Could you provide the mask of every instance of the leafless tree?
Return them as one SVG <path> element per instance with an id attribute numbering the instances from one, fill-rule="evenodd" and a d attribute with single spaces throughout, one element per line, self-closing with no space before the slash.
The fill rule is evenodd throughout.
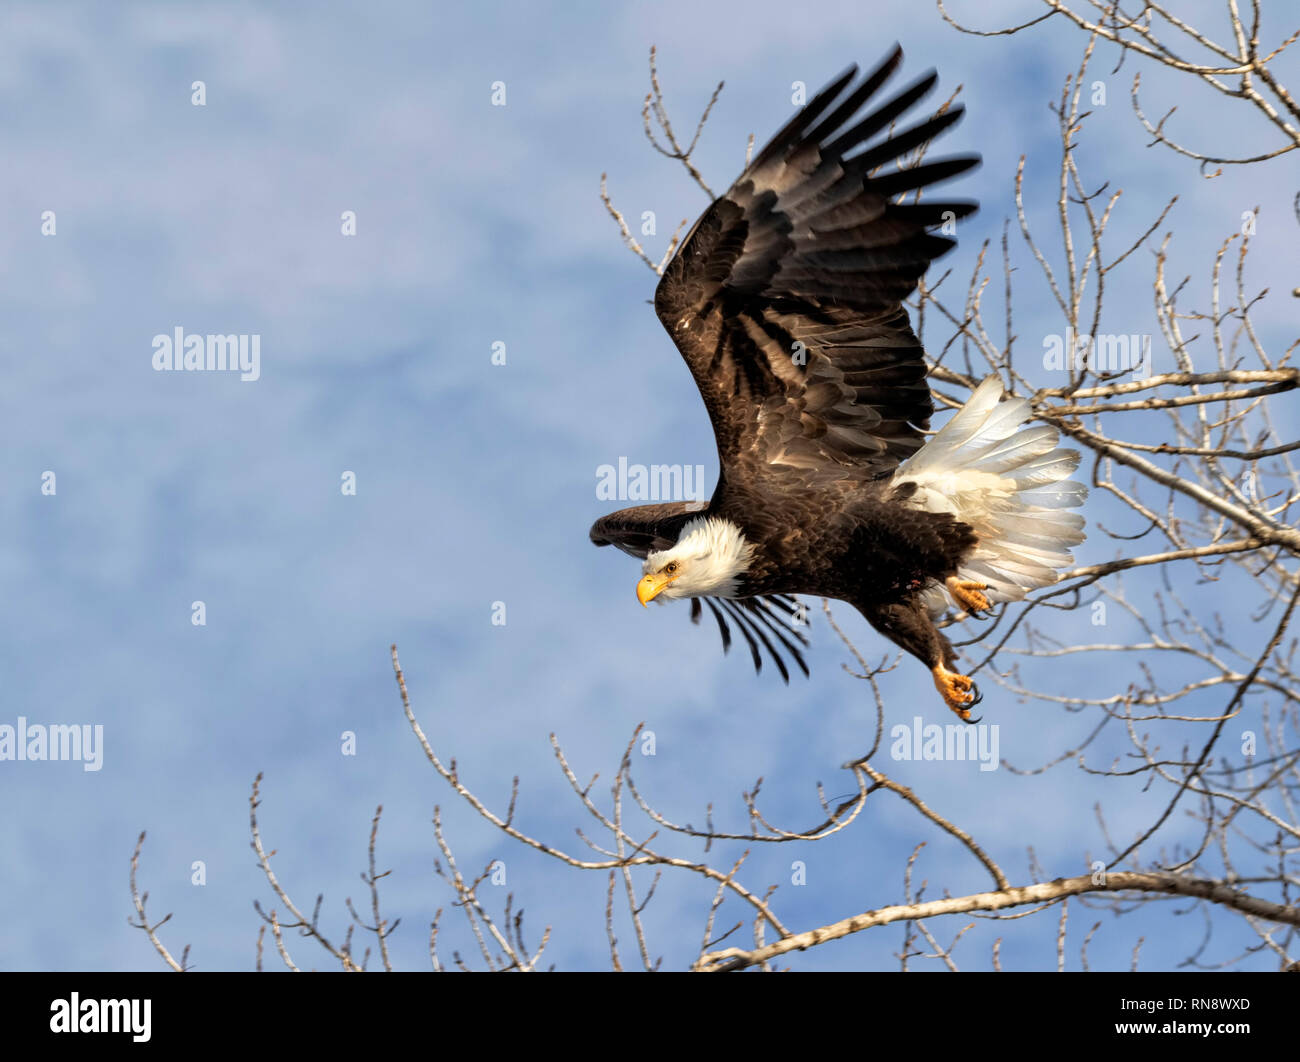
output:
<path id="1" fill-rule="evenodd" d="M 1287 423 L 1269 404 L 1297 390 L 1300 372 L 1289 364 L 1298 341 L 1270 346 L 1251 317 L 1269 295 L 1250 256 L 1255 209 L 1241 231 L 1225 233 L 1213 259 L 1194 267 L 1208 274 L 1206 305 L 1191 306 L 1190 279 L 1176 265 L 1178 196 L 1149 218 L 1131 218 L 1104 181 L 1085 176 L 1089 122 L 1087 74 L 1099 48 L 1213 87 L 1260 124 L 1266 143 L 1249 158 L 1217 154 L 1205 127 L 1173 132 L 1172 111 L 1153 124 L 1143 112 L 1135 73 L 1131 104 L 1154 149 L 1189 157 L 1188 180 L 1212 178 L 1225 166 L 1269 167 L 1300 144 L 1300 111 L 1277 75 L 1276 60 L 1300 34 L 1261 46 L 1259 4 L 1247 19 L 1227 0 L 1231 43 L 1219 45 L 1160 5 L 1144 2 L 1136 15 L 1094 0 L 1086 17 L 1060 0 L 1044 0 L 1045 14 L 1021 26 L 976 31 L 943 17 L 963 32 L 987 35 L 1079 30 L 1083 55 L 1052 105 L 1059 124 L 1060 162 L 1052 187 L 1027 188 L 1023 157 L 1012 178 L 1012 211 L 997 247 L 977 246 L 963 290 L 951 268 L 923 283 L 913 303 L 914 320 L 931 356 L 931 383 L 940 406 L 956 409 L 989 372 L 1083 450 L 1091 467 L 1090 539 L 1114 541 L 1113 558 L 1077 567 L 1027 601 L 1008 606 L 959 646 L 983 679 L 1058 716 L 1082 735 L 1041 764 L 1002 764 L 1016 775 L 1054 775 L 1091 793 L 1096 807 L 1095 851 L 1068 867 L 1041 868 L 1032 848 L 1023 876 L 1009 872 L 954 809 L 940 807 L 887 774 L 891 720 L 880 680 L 894 661 L 870 665 L 822 604 L 875 708 L 874 738 L 846 764 L 854 792 L 834 801 L 818 785 L 812 825 L 779 825 L 761 806 L 761 779 L 735 803 L 739 825 L 716 822 L 718 793 L 701 795 L 703 825 L 669 820 L 637 783 L 633 769 L 640 729 L 633 733 L 606 788 L 578 778 L 553 734 L 551 750 L 580 810 L 597 831 L 577 854 L 529 833 L 517 814 L 518 779 L 505 812 L 492 810 L 435 750 L 411 705 L 395 645 L 392 656 L 403 712 L 433 771 L 488 826 L 571 869 L 608 877 L 604 918 L 611 968 L 657 968 L 660 960 L 643 916 L 664 873 L 692 875 L 701 886 L 698 970 L 772 969 L 782 956 L 895 922 L 903 930 L 898 964 L 1001 966 L 1000 938 L 978 953 L 963 939 L 975 920 L 1035 919 L 1055 945 L 1055 968 L 1066 968 L 1070 910 L 1111 913 L 1131 932 L 1136 969 L 1149 916 L 1162 903 L 1203 917 L 1205 928 L 1182 965 L 1215 969 L 1252 962 L 1297 969 L 1300 872 L 1300 688 L 1293 623 L 1300 594 L 1300 534 L 1291 524 L 1300 489 Z M 868 824 L 882 802 L 897 799 L 915 813 L 920 843 L 898 873 L 902 890 L 895 905 L 826 913 L 816 926 L 792 924 L 771 881 L 749 881 L 745 865 L 758 845 L 808 846 Z M 536 970 L 550 930 L 531 951 L 508 899 L 504 919 L 489 914 L 477 891 L 489 873 L 463 877 L 435 818 L 447 881 L 488 969 Z M 1109 291 L 1149 286 L 1165 371 L 1153 373 L 1154 352 L 1144 347 L 1141 364 L 1102 357 Z M 352 954 L 351 932 L 337 945 L 319 931 L 320 900 L 309 918 L 277 882 L 258 834 L 254 785 L 251 826 L 258 859 L 288 921 L 258 908 L 286 965 L 285 928 L 312 939 L 343 969 L 365 968 Z M 954 839 L 989 879 L 987 891 L 927 898 L 914 882 L 928 834 Z M 722 86 L 718 85 L 685 146 L 670 123 L 652 48 L 643 127 L 654 149 L 678 161 L 706 195 L 713 194 L 691 159 Z M 1047 294 L 1068 337 L 1086 337 L 1058 366 L 1018 341 L 1013 307 Z M 1127 837 L 1113 837 L 1109 819 L 1135 786 L 1161 795 L 1159 810 Z M 630 250 L 660 274 L 677 246 L 681 226 L 657 260 L 633 238 L 601 175 L 600 196 Z M 374 858 L 377 811 L 370 843 L 371 916 L 352 921 L 377 939 L 383 966 L 389 966 Z M 1051 235 L 1032 228 L 1025 200 L 1055 203 Z M 135 888 L 136 850 L 131 885 L 140 925 L 172 968 L 181 968 L 158 940 Z M 1096 661 L 1083 684 L 1063 685 L 1061 664 L 1072 658 Z M 1083 969 L 1099 919 L 1074 942 Z M 437 919 L 430 932 L 431 964 L 440 970 Z M 1142 632 L 1133 640 L 1107 635 L 1120 627 Z M 620 946 L 618 924 L 630 927 L 633 944 Z M 1191 45 L 1209 54 L 1202 62 L 1184 57 Z M 919 164 L 925 145 L 895 165 Z M 1016 269 L 1017 253 L 1037 269 Z"/>

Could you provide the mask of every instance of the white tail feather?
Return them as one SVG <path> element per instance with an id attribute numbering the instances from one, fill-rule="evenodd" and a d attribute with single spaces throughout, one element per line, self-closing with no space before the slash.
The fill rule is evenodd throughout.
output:
<path id="1" fill-rule="evenodd" d="M 1069 549 L 1084 540 L 1084 519 L 1069 510 L 1083 504 L 1088 488 L 1068 478 L 1079 465 L 1079 453 L 1058 448 L 1059 432 L 1047 424 L 1019 430 L 1032 414 L 1028 401 L 1016 397 L 1002 402 L 1003 390 L 998 377 L 990 376 L 981 383 L 967 402 L 939 432 L 895 471 L 894 484 L 914 483 L 917 487 L 908 504 L 927 511 L 950 513 L 973 528 L 980 541 L 956 573 L 959 579 L 986 584 L 985 594 L 991 602 L 1019 600 L 1030 590 L 1056 583 L 1060 570 L 1074 563 Z M 942 584 L 933 583 L 922 592 L 922 602 L 934 615 L 958 607 Z"/>

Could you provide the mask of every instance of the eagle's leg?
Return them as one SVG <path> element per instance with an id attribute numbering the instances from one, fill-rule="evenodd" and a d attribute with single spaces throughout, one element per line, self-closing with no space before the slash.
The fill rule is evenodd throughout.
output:
<path id="1" fill-rule="evenodd" d="M 955 576 L 948 576 L 945 585 L 950 595 L 964 610 L 972 616 L 977 616 L 980 612 L 990 610 L 991 604 L 988 598 L 982 591 L 988 589 L 987 585 L 976 581 L 960 580 Z"/>
<path id="2" fill-rule="evenodd" d="M 948 707 L 964 721 L 971 723 L 970 708 L 982 701 L 982 695 L 973 680 L 969 677 L 949 670 L 942 663 L 932 667 L 932 676 L 935 685 Z"/>
<path id="3" fill-rule="evenodd" d="M 965 722 L 972 722 L 969 710 L 983 699 L 972 679 L 955 671 L 956 654 L 948 640 L 936 629 L 923 606 L 915 598 L 903 602 L 859 604 L 858 608 L 869 622 L 885 636 L 923 662 L 930 668 L 934 682 L 947 707 Z"/>

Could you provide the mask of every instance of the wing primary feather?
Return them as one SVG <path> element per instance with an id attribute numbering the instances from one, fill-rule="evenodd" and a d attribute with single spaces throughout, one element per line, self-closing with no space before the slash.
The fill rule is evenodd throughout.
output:
<path id="1" fill-rule="evenodd" d="M 882 196 L 891 197 L 902 192 L 910 192 L 950 178 L 977 166 L 981 160 L 977 157 L 966 156 L 957 158 L 938 160 L 872 178 L 872 189 Z"/>
<path id="2" fill-rule="evenodd" d="M 749 648 L 756 672 L 761 673 L 762 667 L 762 660 L 757 641 L 732 602 L 721 598 L 718 603 L 730 614 L 738 629 L 744 637 Z"/>
<path id="3" fill-rule="evenodd" d="M 818 119 L 857 74 L 858 68 L 856 64 L 852 64 L 837 78 L 822 90 L 782 127 L 762 149 L 750 165 L 751 170 L 760 167 L 782 152 L 800 137 L 804 130 Z"/>
<path id="4" fill-rule="evenodd" d="M 724 654 L 728 653 L 731 645 L 731 634 L 730 629 L 725 619 L 720 611 L 711 599 L 705 599 L 705 602 L 714 616 L 718 624 L 724 650 Z M 698 598 L 694 600 L 698 603 Z"/>
<path id="5" fill-rule="evenodd" d="M 806 134 L 805 139 L 814 142 L 819 142 L 853 115 L 864 102 L 873 95 L 881 86 L 900 66 L 902 59 L 902 49 L 896 43 L 893 50 L 840 105 Z"/>
<path id="6" fill-rule="evenodd" d="M 758 598 L 748 602 L 755 609 L 761 611 L 778 624 L 778 629 L 796 639 L 802 646 L 807 647 L 810 643 L 808 637 L 794 625 L 787 628 L 787 623 L 793 624 L 800 611 L 800 604 L 797 600 L 792 603 L 780 602 L 770 598 Z"/>
<path id="7" fill-rule="evenodd" d="M 772 595 L 759 598 L 746 599 L 746 604 L 752 608 L 759 608 L 775 617 L 779 609 L 780 616 L 777 620 L 778 624 L 782 619 L 791 620 L 800 612 L 802 605 L 795 597 L 787 595 Z M 805 646 L 810 644 L 809 639 L 800 631 L 792 629 L 789 633 Z"/>
<path id="8" fill-rule="evenodd" d="M 781 656 L 774 648 L 764 632 L 751 616 L 745 614 L 737 602 L 731 601 L 724 601 L 724 606 L 729 606 L 729 610 L 738 625 L 748 633 L 752 633 L 767 651 L 781 674 L 784 682 L 788 685 L 789 679 L 789 672 Z"/>
<path id="9" fill-rule="evenodd" d="M 823 148 L 823 157 L 843 157 L 844 153 L 886 127 L 912 105 L 931 91 L 937 82 L 938 76 L 934 70 L 903 90 L 896 96 L 868 115 Z"/>
<path id="10" fill-rule="evenodd" d="M 888 140 L 844 161 L 868 171 L 899 158 L 915 148 L 935 138 L 946 129 L 960 120 L 964 113 L 964 107 L 958 105 L 941 115 L 936 116 L 892 136 Z"/>
<path id="11" fill-rule="evenodd" d="M 790 640 L 792 635 L 805 647 L 808 643 L 807 638 L 802 633 L 793 630 L 787 631 L 778 617 L 772 613 L 770 606 L 760 598 L 756 603 L 747 600 L 742 603 L 749 610 L 751 618 L 757 619 L 779 640 L 781 644 L 791 655 L 806 677 L 810 674 L 809 670 L 799 645 Z"/>

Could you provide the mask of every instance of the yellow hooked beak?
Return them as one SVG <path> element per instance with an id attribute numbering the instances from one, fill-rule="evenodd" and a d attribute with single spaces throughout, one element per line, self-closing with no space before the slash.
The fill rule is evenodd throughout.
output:
<path id="1" fill-rule="evenodd" d="M 662 572 L 647 575 L 638 582 L 636 591 L 638 599 L 644 607 L 648 607 L 648 602 L 657 596 L 671 582 L 679 576 L 680 572 L 669 574 Z"/>

